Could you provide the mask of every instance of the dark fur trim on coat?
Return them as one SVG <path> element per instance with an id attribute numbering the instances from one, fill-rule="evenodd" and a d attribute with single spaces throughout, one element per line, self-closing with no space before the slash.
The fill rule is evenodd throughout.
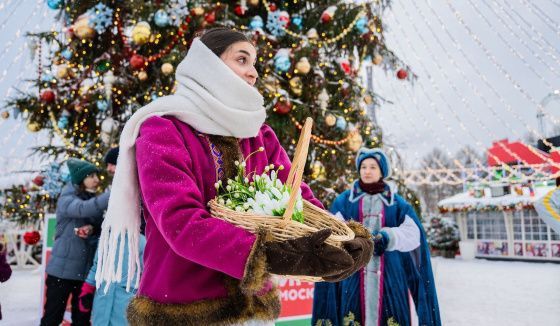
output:
<path id="1" fill-rule="evenodd" d="M 232 137 L 221 136 L 213 135 L 208 135 L 209 140 L 222 152 L 223 156 L 223 162 L 224 176 L 222 182 L 224 182 L 228 179 L 234 179 L 237 174 L 237 168 L 235 165 L 235 161 L 241 161 L 243 158 L 239 144 L 239 139 Z"/>
<path id="2" fill-rule="evenodd" d="M 270 232 L 264 229 L 259 229 L 256 240 L 254 244 L 246 264 L 245 269 L 244 276 L 240 283 L 241 291 L 247 294 L 255 294 L 263 288 L 266 280 L 270 278 L 270 274 L 267 272 L 266 255 L 264 246 L 265 242 L 269 242 L 273 240 Z"/>
<path id="3" fill-rule="evenodd" d="M 372 235 L 370 233 L 363 225 L 359 223 L 354 221 L 351 221 L 347 223 L 348 227 L 355 233 L 356 237 L 361 237 L 369 239 L 372 239 Z"/>
<path id="4" fill-rule="evenodd" d="M 226 283 L 230 294 L 227 298 L 211 299 L 185 304 L 164 304 L 153 301 L 146 297 L 136 297 L 131 300 L 127 310 L 127 317 L 130 325 L 137 326 L 165 325 L 170 326 L 178 325 L 193 326 L 206 325 L 210 326 L 227 325 L 232 325 L 256 319 L 261 320 L 275 320 L 280 312 L 280 305 L 279 294 L 275 288 L 261 296 L 243 294 L 239 288 L 239 281 L 227 277 Z"/>

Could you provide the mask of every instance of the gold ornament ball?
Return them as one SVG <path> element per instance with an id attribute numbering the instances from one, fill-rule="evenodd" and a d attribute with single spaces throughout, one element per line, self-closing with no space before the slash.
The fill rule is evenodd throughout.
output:
<path id="1" fill-rule="evenodd" d="M 301 96 L 303 91 L 303 85 L 302 81 L 300 77 L 292 77 L 289 82 L 292 92 L 297 96 Z"/>
<path id="2" fill-rule="evenodd" d="M 201 7 L 195 7 L 194 9 L 193 7 L 192 13 L 196 16 L 200 16 L 204 14 L 204 9 Z"/>
<path id="3" fill-rule="evenodd" d="M 73 26 L 74 35 L 80 39 L 90 39 L 94 37 L 95 33 L 95 29 L 89 26 L 89 20 L 87 16 L 80 16 L 75 22 Z"/>
<path id="4" fill-rule="evenodd" d="M 151 33 L 151 28 L 148 22 L 142 21 L 137 24 L 134 27 L 132 31 L 132 39 L 135 44 L 140 45 L 144 44 L 149 41 Z"/>
<path id="5" fill-rule="evenodd" d="M 361 148 L 363 141 L 363 139 L 359 132 L 355 131 L 357 132 L 352 132 L 348 141 L 347 146 L 348 149 L 354 152 L 356 152 Z"/>
<path id="6" fill-rule="evenodd" d="M 74 107 L 74 110 L 78 113 L 79 113 L 83 112 L 84 108 L 84 106 L 83 105 L 78 103 L 78 105 L 77 103 Z"/>
<path id="7" fill-rule="evenodd" d="M 10 117 L 10 113 L 8 111 L 4 111 L 1 113 L 1 117 L 4 119 L 8 119 Z"/>
<path id="8" fill-rule="evenodd" d="M 332 114 L 328 114 L 325 118 L 325 122 L 327 126 L 331 127 L 335 125 L 336 123 L 336 116 Z"/>
<path id="9" fill-rule="evenodd" d="M 37 122 L 29 122 L 27 125 L 27 129 L 32 132 L 37 132 L 41 129 L 41 125 Z"/>
<path id="10" fill-rule="evenodd" d="M 364 100 L 365 104 L 369 105 L 370 104 L 373 102 L 373 99 L 371 95 L 365 95 Z"/>
<path id="11" fill-rule="evenodd" d="M 169 75 L 173 73 L 174 69 L 173 65 L 169 63 L 165 63 L 161 66 L 161 70 L 164 75 Z"/>
<path id="12" fill-rule="evenodd" d="M 144 81 L 147 80 L 148 76 L 146 72 L 144 71 L 140 71 L 138 74 L 138 78 L 140 81 Z"/>
<path id="13" fill-rule="evenodd" d="M 259 4 L 259 0 L 250 0 L 246 2 L 248 3 L 248 4 L 252 6 L 257 6 Z"/>
<path id="14" fill-rule="evenodd" d="M 382 63 L 383 59 L 382 55 L 376 54 L 373 59 L 373 63 L 376 65 L 378 65 Z"/>
<path id="15" fill-rule="evenodd" d="M 70 70 L 67 65 L 64 64 L 57 67 L 57 76 L 59 79 L 63 79 L 69 76 L 69 70 Z"/>
<path id="16" fill-rule="evenodd" d="M 297 72 L 301 74 L 306 74 L 310 72 L 311 66 L 307 58 L 306 57 L 302 57 L 296 64 L 295 69 L 296 67 Z"/>
<path id="17" fill-rule="evenodd" d="M 319 161 L 315 161 L 312 165 L 312 172 L 311 177 L 314 179 L 318 181 L 325 181 L 326 179 L 326 173 L 324 165 Z"/>

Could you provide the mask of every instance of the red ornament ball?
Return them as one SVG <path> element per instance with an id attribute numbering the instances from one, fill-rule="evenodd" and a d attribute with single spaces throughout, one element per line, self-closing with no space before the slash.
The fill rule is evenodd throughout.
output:
<path id="1" fill-rule="evenodd" d="M 42 92 L 40 96 L 41 101 L 45 103 L 50 103 L 54 102 L 56 97 L 54 92 L 52 90 L 48 89 Z"/>
<path id="2" fill-rule="evenodd" d="M 142 56 L 137 54 L 134 54 L 130 59 L 130 64 L 133 69 L 138 70 L 139 70 L 145 67 L 145 63 L 146 61 L 145 57 Z"/>
<path id="3" fill-rule="evenodd" d="M 211 12 L 205 15 L 205 19 L 206 23 L 210 24 L 214 24 L 216 20 L 216 16 L 214 11 Z"/>
<path id="4" fill-rule="evenodd" d="M 331 22 L 333 17 L 328 13 L 324 13 L 321 15 L 321 19 L 322 23 L 327 24 Z"/>
<path id="5" fill-rule="evenodd" d="M 269 6 L 269 10 L 272 11 L 276 11 L 277 9 L 277 5 L 274 3 L 270 3 Z"/>
<path id="6" fill-rule="evenodd" d="M 287 100 L 281 100 L 277 101 L 274 107 L 276 113 L 281 115 L 285 115 L 291 112 L 293 106 L 292 103 Z"/>
<path id="7" fill-rule="evenodd" d="M 40 175 L 37 175 L 32 181 L 35 185 L 39 186 L 39 187 L 44 185 L 44 176 Z"/>
<path id="8" fill-rule="evenodd" d="M 234 13 L 238 16 L 244 16 L 246 11 L 244 7 L 238 4 L 239 5 L 236 5 L 234 9 Z"/>
<path id="9" fill-rule="evenodd" d="M 23 236 L 23 238 L 24 242 L 28 245 L 33 245 L 37 244 L 40 240 L 41 239 L 41 235 L 38 231 L 34 230 L 34 231 L 25 232 Z"/>
<path id="10" fill-rule="evenodd" d="M 397 77 L 402 80 L 407 78 L 408 74 L 406 70 L 402 69 L 399 69 L 397 73 Z"/>

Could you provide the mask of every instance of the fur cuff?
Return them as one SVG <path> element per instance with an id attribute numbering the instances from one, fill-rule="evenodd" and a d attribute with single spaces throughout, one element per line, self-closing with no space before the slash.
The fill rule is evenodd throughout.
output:
<path id="1" fill-rule="evenodd" d="M 363 225 L 359 223 L 354 221 L 351 221 L 346 225 L 354 232 L 356 237 L 360 237 L 368 239 L 372 239 L 372 235 L 370 233 Z"/>
<path id="2" fill-rule="evenodd" d="M 225 298 L 204 300 L 185 304 L 167 304 L 155 302 L 146 297 L 136 297 L 131 300 L 127 310 L 127 317 L 130 325 L 137 326 L 168 325 L 194 326 L 205 325 L 211 326 L 224 325 L 237 325 L 252 320 L 272 321 L 279 317 L 280 309 L 280 304 L 278 292 L 273 290 L 261 296 L 249 296 L 242 294 L 236 286 L 239 282 L 233 281 L 230 288 L 231 294 Z"/>
<path id="3" fill-rule="evenodd" d="M 259 229 L 256 240 L 254 244 L 245 267 L 244 276 L 240 283 L 241 291 L 247 294 L 252 294 L 259 293 L 265 286 L 271 275 L 267 271 L 266 257 L 264 243 L 272 241 L 272 236 L 268 230 L 264 229 Z"/>

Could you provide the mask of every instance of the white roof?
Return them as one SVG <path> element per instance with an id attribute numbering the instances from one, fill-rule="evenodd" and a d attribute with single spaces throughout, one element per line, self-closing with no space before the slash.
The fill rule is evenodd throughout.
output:
<path id="1" fill-rule="evenodd" d="M 538 200 L 555 187 L 549 186 L 541 186 L 539 187 L 535 187 L 535 192 L 533 197 L 526 194 L 522 195 L 518 195 L 517 193 L 512 193 L 504 196 L 496 197 L 491 197 L 489 193 L 485 193 L 485 196 L 477 199 L 468 192 L 464 192 L 442 200 L 438 202 L 438 207 L 450 210 L 474 210 L 489 206 L 510 206 L 519 204 L 524 205 L 529 205 Z"/>

